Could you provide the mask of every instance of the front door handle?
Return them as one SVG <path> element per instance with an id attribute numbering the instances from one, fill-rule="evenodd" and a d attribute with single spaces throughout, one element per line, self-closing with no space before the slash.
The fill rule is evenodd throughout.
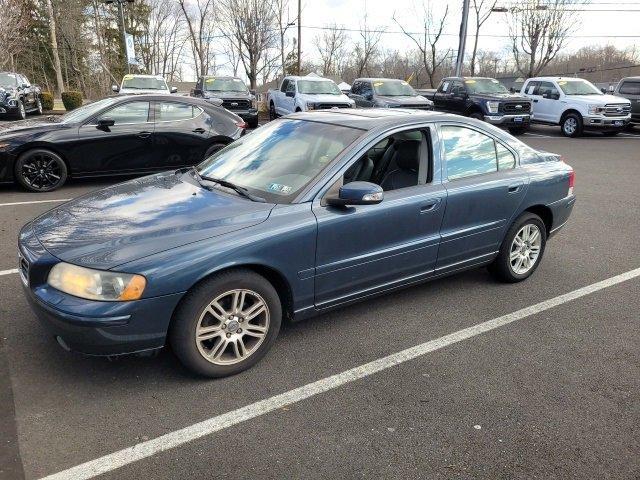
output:
<path id="1" fill-rule="evenodd" d="M 206 130 L 202 128 L 197 128 L 193 130 L 192 131 L 192 132 L 202 134 L 206 132 Z"/>
<path id="2" fill-rule="evenodd" d="M 141 131 L 143 132 L 139 132 L 137 136 L 140 138 L 148 138 L 152 133 L 153 132 L 145 131 Z"/>
<path id="3" fill-rule="evenodd" d="M 508 193 L 512 194 L 520 191 L 523 184 L 521 183 L 517 183 L 519 184 L 514 184 L 509 186 L 508 189 Z"/>
<path id="4" fill-rule="evenodd" d="M 437 210 L 441 202 L 441 199 L 431 199 L 420 205 L 420 212 L 423 213 L 431 212 Z"/>

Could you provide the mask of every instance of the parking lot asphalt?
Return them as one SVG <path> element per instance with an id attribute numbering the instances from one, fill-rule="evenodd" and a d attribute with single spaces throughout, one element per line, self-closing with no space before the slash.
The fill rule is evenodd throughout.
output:
<path id="1" fill-rule="evenodd" d="M 637 327 L 640 308 L 640 277 L 629 280 L 434 351 L 344 385 L 118 468 L 111 464 L 100 478 L 255 478 L 630 479 L 640 479 L 640 334 Z M 271 352 L 255 368 L 234 377 L 207 381 L 188 374 L 167 349 L 155 358 L 125 358 L 115 362 L 73 355 L 60 349 L 36 322 L 23 297 L 17 274 L 0 275 L 0 478 L 40 478 L 116 452 L 386 356 L 640 267 L 638 179 L 640 175 L 640 129 L 614 137 L 561 138 L 557 129 L 536 127 L 521 139 L 533 147 L 561 154 L 575 168 L 577 202 L 569 224 L 549 243 L 541 266 L 527 282 L 513 285 L 495 283 L 482 268 L 408 289 L 285 327 Z M 15 269 L 17 232 L 24 223 L 56 203 L 12 203 L 71 198 L 119 180 L 110 179 L 73 183 L 47 195 L 30 194 L 13 187 L 0 187 L 0 271 Z"/>

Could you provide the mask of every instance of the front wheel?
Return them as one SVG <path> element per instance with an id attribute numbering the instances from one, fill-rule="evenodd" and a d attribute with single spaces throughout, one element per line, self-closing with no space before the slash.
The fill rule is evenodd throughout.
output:
<path id="1" fill-rule="evenodd" d="M 18 100 L 17 110 L 16 115 L 17 120 L 22 120 L 26 119 L 26 112 L 24 104 L 22 100 Z"/>
<path id="2" fill-rule="evenodd" d="M 42 101 L 41 101 L 40 97 L 37 97 L 36 102 L 36 109 L 33 113 L 37 115 L 42 115 L 43 111 Z"/>
<path id="3" fill-rule="evenodd" d="M 524 212 L 512 225 L 505 236 L 498 255 L 489 268 L 490 272 L 499 280 L 511 283 L 519 282 L 529 277 L 537 268 L 542 258 L 546 244 L 546 228 L 540 217 L 530 212 Z"/>
<path id="4" fill-rule="evenodd" d="M 219 143 L 213 143 L 206 151 L 204 157 L 205 160 L 226 146 L 225 144 Z"/>
<path id="5" fill-rule="evenodd" d="M 209 377 L 222 377 L 236 374 L 253 366 L 264 356 L 274 343 L 281 325 L 282 310 L 279 297 L 273 286 L 263 277 L 249 270 L 236 270 L 220 274 L 205 281 L 193 288 L 186 296 L 174 314 L 169 334 L 169 340 L 175 353 L 183 364 L 195 373 Z"/>
<path id="6" fill-rule="evenodd" d="M 510 127 L 509 130 L 510 133 L 515 136 L 523 135 L 527 130 L 527 128 L 525 127 Z"/>
<path id="7" fill-rule="evenodd" d="M 43 149 L 35 149 L 23 153 L 17 160 L 15 166 L 15 177 L 19 184 L 30 191 L 39 192 L 47 192 L 57 189 L 65 183 L 68 174 L 66 165 L 62 158 L 54 152 Z"/>
<path id="8" fill-rule="evenodd" d="M 563 118 L 561 125 L 561 129 L 564 136 L 573 138 L 578 137 L 582 134 L 583 130 L 583 124 L 582 117 L 579 115 L 574 113 L 570 113 Z"/>

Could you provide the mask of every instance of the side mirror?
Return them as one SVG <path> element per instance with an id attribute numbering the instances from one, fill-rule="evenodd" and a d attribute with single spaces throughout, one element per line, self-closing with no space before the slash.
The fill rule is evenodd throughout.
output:
<path id="1" fill-rule="evenodd" d="M 173 93 L 171 94 L 177 93 L 178 90 L 177 87 L 173 86 L 174 87 L 170 87 L 170 93 Z"/>
<path id="2" fill-rule="evenodd" d="M 120 88 L 119 86 L 114 84 L 111 88 L 113 92 L 119 92 Z"/>
<path id="3" fill-rule="evenodd" d="M 603 88 L 600 89 L 603 94 L 606 94 L 607 93 L 607 89 Z"/>
<path id="4" fill-rule="evenodd" d="M 295 92 L 291 91 L 286 91 L 288 92 L 285 92 L 286 97 L 291 97 L 291 98 L 295 97 Z"/>
<path id="5" fill-rule="evenodd" d="M 29 88 L 30 86 L 29 84 L 25 83 L 23 83 L 22 86 L 22 88 Z"/>
<path id="6" fill-rule="evenodd" d="M 202 93 L 203 93 L 201 89 L 197 89 L 197 88 L 193 90 L 193 94 L 196 95 L 202 95 Z"/>
<path id="7" fill-rule="evenodd" d="M 384 192 L 380 186 L 369 182 L 359 181 L 355 181 L 342 186 L 339 190 L 338 196 L 331 196 L 326 198 L 327 205 L 338 206 L 361 205 L 371 205 L 381 203 L 384 197 Z"/>
<path id="8" fill-rule="evenodd" d="M 104 129 L 115 125 L 115 120 L 111 118 L 107 117 L 103 117 L 103 118 L 98 119 L 97 126 L 98 129 Z"/>
<path id="9" fill-rule="evenodd" d="M 249 89 L 250 94 L 254 96 L 256 95 L 256 91 L 255 89 L 251 89 L 250 91 Z"/>

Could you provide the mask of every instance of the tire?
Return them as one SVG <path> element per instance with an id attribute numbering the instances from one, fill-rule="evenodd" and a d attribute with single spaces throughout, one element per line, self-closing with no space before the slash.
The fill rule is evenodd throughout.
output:
<path id="1" fill-rule="evenodd" d="M 37 192 L 46 192 L 55 190 L 64 184 L 68 175 L 68 170 L 65 162 L 60 156 L 50 150 L 42 149 L 34 149 L 23 153 L 18 158 L 15 164 L 14 171 L 16 180 L 21 186 L 30 191 Z"/>
<path id="2" fill-rule="evenodd" d="M 39 96 L 38 96 L 36 100 L 36 110 L 35 110 L 32 112 L 36 115 L 42 115 L 43 111 L 42 101 L 41 100 Z"/>
<path id="3" fill-rule="evenodd" d="M 174 313 L 169 331 L 169 341 L 175 354 L 188 369 L 202 376 L 215 378 L 233 375 L 250 368 L 263 358 L 273 344 L 279 332 L 282 316 L 282 308 L 278 294 L 272 285 L 265 278 L 250 270 L 233 270 L 216 275 L 200 283 L 189 291 Z M 201 328 L 204 339 L 199 341 L 196 332 Z M 255 317 L 249 319 L 253 309 L 261 310 Z M 245 291 L 245 296 L 234 296 L 237 291 Z M 239 311 L 233 308 L 233 303 L 242 305 Z M 245 356 L 239 355 L 240 350 L 244 350 Z M 222 309 L 213 306 L 215 301 Z M 240 348 L 240 342 L 245 348 Z"/>
<path id="4" fill-rule="evenodd" d="M 15 115 L 17 120 L 22 120 L 26 119 L 26 112 L 23 101 L 22 100 L 18 100 L 18 109 Z"/>
<path id="5" fill-rule="evenodd" d="M 604 131 L 606 132 L 602 132 L 603 136 L 610 137 L 612 137 L 618 135 L 619 131 Z"/>
<path id="6" fill-rule="evenodd" d="M 523 135 L 527 130 L 527 128 L 525 127 L 511 127 L 508 129 L 511 134 L 515 136 Z"/>
<path id="7" fill-rule="evenodd" d="M 210 146 L 207 149 L 205 153 L 204 158 L 205 160 L 218 151 L 225 147 L 226 145 L 222 143 L 215 143 Z"/>
<path id="8" fill-rule="evenodd" d="M 478 119 L 476 120 L 484 121 L 484 117 L 482 113 L 476 111 L 469 114 L 469 118 Z"/>
<path id="9" fill-rule="evenodd" d="M 578 114 L 574 113 L 570 113 L 563 117 L 561 124 L 561 131 L 564 136 L 572 138 L 578 137 L 582 135 L 583 131 L 583 122 L 582 117 Z"/>
<path id="10" fill-rule="evenodd" d="M 258 128 L 259 124 L 258 119 L 254 119 L 256 120 L 252 120 L 249 122 L 248 123 L 249 128 L 253 129 Z"/>
<path id="11" fill-rule="evenodd" d="M 546 228 L 540 217 L 530 212 L 526 212 L 519 216 L 514 222 L 507 232 L 502 243 L 498 256 L 489 266 L 489 270 L 494 277 L 503 282 L 514 283 L 527 279 L 536 270 L 542 259 L 546 245 Z M 527 240 L 522 247 L 517 244 L 516 237 L 522 240 L 527 227 L 532 237 L 535 230 L 537 234 L 533 241 Z M 519 261 L 529 257 L 530 265 L 524 270 L 527 261 L 521 262 L 522 269 L 519 270 Z M 537 249 L 537 254 L 532 258 Z"/>
<path id="12" fill-rule="evenodd" d="M 271 101 L 269 107 L 269 118 L 270 120 L 274 120 L 278 118 L 273 101 Z"/>

